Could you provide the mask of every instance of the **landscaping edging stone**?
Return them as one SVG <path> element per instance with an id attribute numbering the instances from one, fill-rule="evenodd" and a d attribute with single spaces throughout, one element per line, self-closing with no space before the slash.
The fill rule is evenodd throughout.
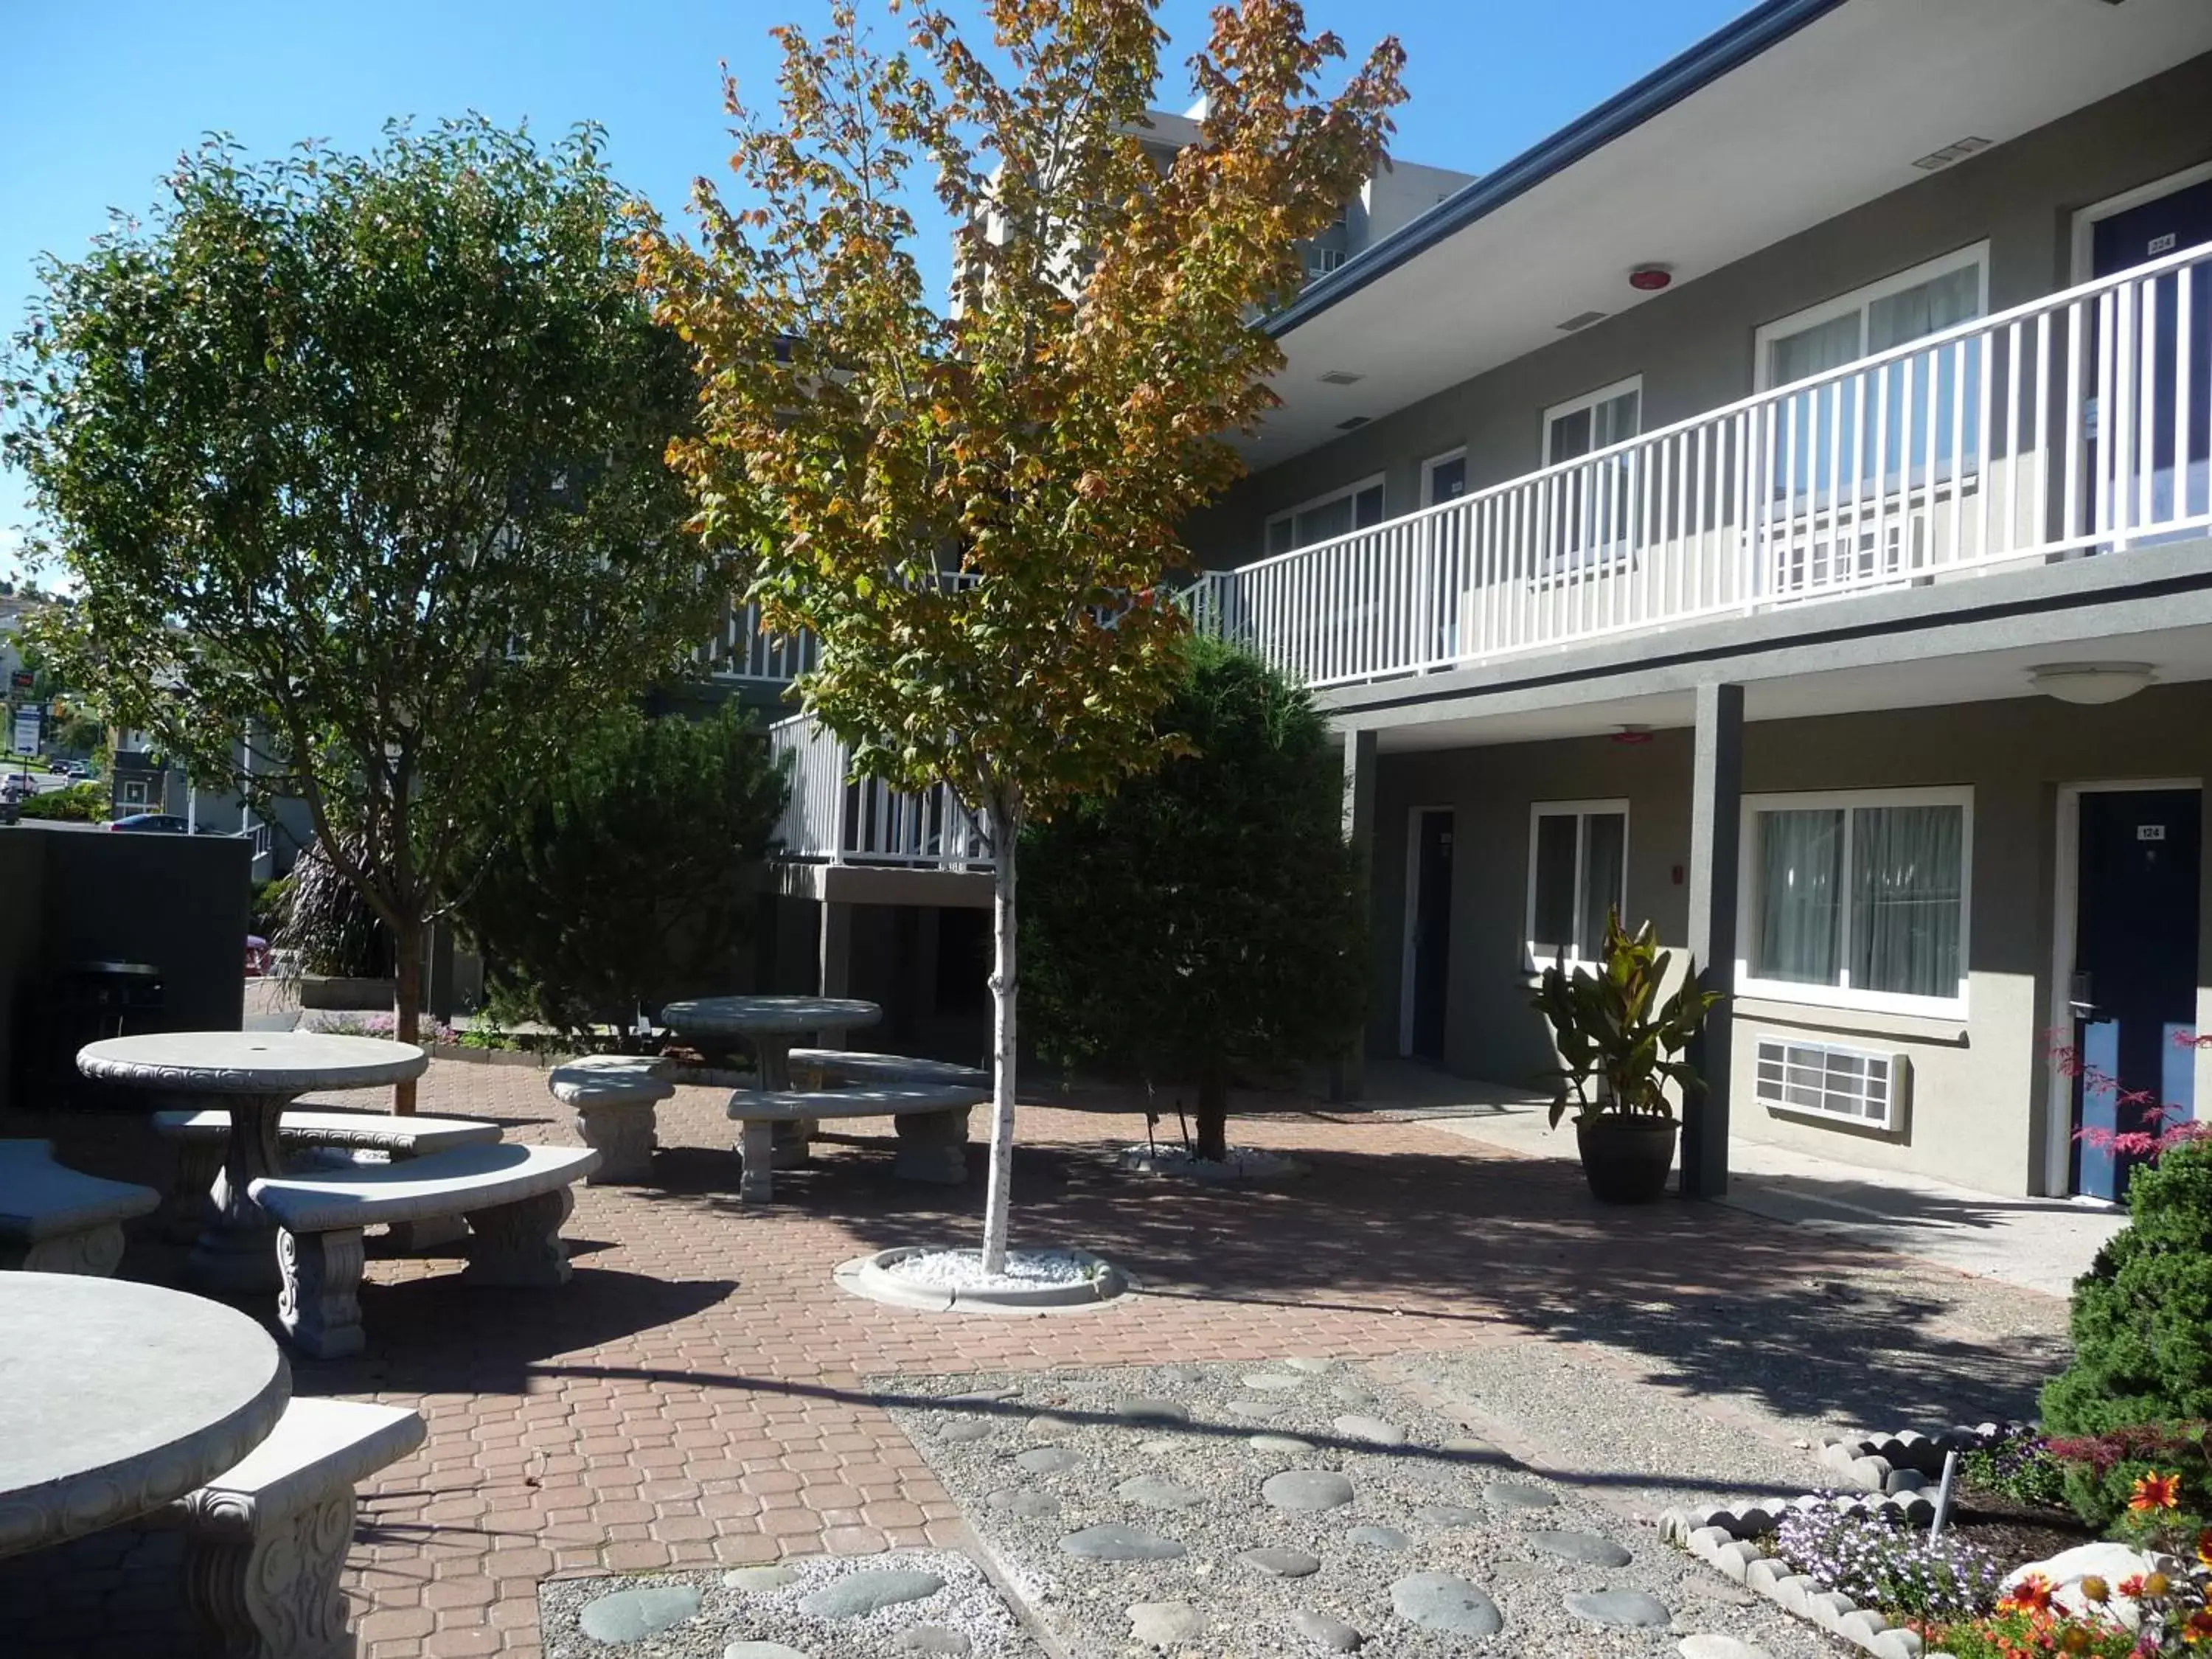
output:
<path id="1" fill-rule="evenodd" d="M 1817 1462 L 1842 1481 L 1868 1492 L 1895 1494 L 1917 1491 L 1939 1480 L 1946 1455 L 1954 1449 L 1962 1454 L 1991 1446 L 2014 1431 L 2016 1425 L 1994 1421 L 1971 1426 L 1960 1425 L 1930 1435 L 1912 1430 L 1885 1434 L 1823 1437 L 1815 1453 Z"/>

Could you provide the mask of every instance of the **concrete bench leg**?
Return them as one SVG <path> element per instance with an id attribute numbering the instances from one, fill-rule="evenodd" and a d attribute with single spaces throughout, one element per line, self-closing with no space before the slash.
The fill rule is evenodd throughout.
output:
<path id="1" fill-rule="evenodd" d="M 40 1272 L 100 1277 L 112 1276 L 124 1252 L 125 1241 L 120 1224 L 111 1222 L 50 1237 L 27 1245 L 0 1245 L 0 1269 Z"/>
<path id="2" fill-rule="evenodd" d="M 189 1138 L 179 1142 L 177 1171 L 166 1231 L 173 1242 L 191 1243 L 208 1224 L 219 1207 L 212 1192 L 222 1176 L 223 1142 L 220 1138 L 206 1139 Z"/>
<path id="3" fill-rule="evenodd" d="M 358 1297 L 365 1261 L 362 1230 L 352 1228 L 304 1235 L 279 1231 L 277 1252 L 282 1275 L 278 1309 L 280 1323 L 294 1347 L 312 1358 L 336 1358 L 360 1352 L 365 1346 Z"/>
<path id="4" fill-rule="evenodd" d="M 901 1113 L 894 1120 L 898 1146 L 893 1176 L 897 1179 L 939 1184 L 960 1184 L 966 1180 L 970 1108 L 948 1111 Z"/>
<path id="5" fill-rule="evenodd" d="M 340 1578 L 355 1528 L 357 1499 L 349 1487 L 272 1510 L 249 1498 L 219 1492 L 196 1493 L 185 1500 L 185 1590 L 188 1604 L 210 1639 L 210 1650 L 228 1659 L 354 1659 L 358 1647 L 348 1626 Z"/>
<path id="6" fill-rule="evenodd" d="M 601 1153 L 601 1164 L 586 1180 L 591 1185 L 642 1183 L 649 1180 L 651 1160 L 657 1146 L 654 1105 L 651 1101 L 579 1102 L 573 1108 L 574 1121 L 583 1143 Z"/>
<path id="7" fill-rule="evenodd" d="M 764 1203 L 772 1201 L 775 1133 L 778 1125 L 773 1121 L 746 1121 L 742 1124 L 740 1145 L 743 1164 L 739 1191 L 741 1201 Z"/>
<path id="8" fill-rule="evenodd" d="M 473 1237 L 469 1263 L 462 1277 L 467 1282 L 508 1286 L 553 1285 L 568 1283 L 572 1274 L 560 1230 L 574 1206 L 574 1192 L 565 1185 L 546 1193 L 469 1213 L 468 1221 Z"/>

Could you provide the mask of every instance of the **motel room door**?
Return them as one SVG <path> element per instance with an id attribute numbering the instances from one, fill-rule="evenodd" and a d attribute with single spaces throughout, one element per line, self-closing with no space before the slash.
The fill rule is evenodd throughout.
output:
<path id="1" fill-rule="evenodd" d="M 1437 1061 L 1443 1056 L 1449 959 L 1454 815 L 1451 810 L 1417 809 L 1411 836 L 1414 890 L 1409 910 L 1411 923 L 1408 1050 L 1414 1056 Z"/>
<path id="2" fill-rule="evenodd" d="M 2195 1050 L 2180 1041 L 2196 1031 L 2203 800 L 2197 789 L 2085 791 L 2080 797 L 2075 962 L 2071 989 L 2079 1074 L 2074 1085 L 2075 1130 L 2131 1131 L 2145 1127 L 2144 1109 L 2164 1105 L 2193 1116 Z M 2133 1158 L 2076 1138 L 2072 1151 L 2072 1191 L 2114 1202 L 2124 1199 Z"/>

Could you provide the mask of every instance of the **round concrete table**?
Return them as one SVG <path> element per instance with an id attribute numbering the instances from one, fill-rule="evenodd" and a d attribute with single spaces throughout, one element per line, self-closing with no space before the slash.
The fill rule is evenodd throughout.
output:
<path id="1" fill-rule="evenodd" d="M 811 1033 L 874 1025 L 882 1018 L 882 1008 L 865 1000 L 789 995 L 750 995 L 701 999 L 672 1003 L 661 1011 L 661 1023 L 685 1040 L 744 1037 L 759 1056 L 759 1087 L 769 1091 L 787 1091 L 790 1086 L 788 1056 L 797 1037 Z"/>
<path id="2" fill-rule="evenodd" d="M 290 1372 L 276 1346 L 255 1320 L 216 1302 L 139 1283 L 64 1274 L 0 1273 L 0 1557 L 38 1548 L 137 1518 L 206 1483 L 237 1463 L 273 1431 L 290 1397 Z"/>
<path id="3" fill-rule="evenodd" d="M 417 1077 L 427 1068 L 428 1056 L 416 1046 L 386 1040 L 309 1032 L 204 1031 L 153 1034 L 100 1041 L 80 1049 L 76 1063 L 87 1077 L 228 1109 L 231 1124 L 222 1177 L 214 1194 L 217 1212 L 193 1249 L 189 1265 L 196 1283 L 223 1291 L 268 1291 L 278 1285 L 274 1225 L 249 1196 L 252 1181 L 283 1173 L 277 1153 L 278 1121 L 286 1105 L 309 1091 L 378 1086 Z"/>

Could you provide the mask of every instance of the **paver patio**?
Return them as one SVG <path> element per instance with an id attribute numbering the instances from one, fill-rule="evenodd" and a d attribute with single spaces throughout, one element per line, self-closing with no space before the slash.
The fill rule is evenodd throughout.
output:
<path id="1" fill-rule="evenodd" d="M 1312 1107 L 1237 1120 L 1236 1139 L 1299 1152 L 1316 1176 L 1273 1191 L 1216 1192 L 1121 1175 L 1110 1155 L 1143 1130 L 1133 1100 L 1097 1092 L 1024 1109 L 1015 1188 L 1019 1239 L 1081 1242 L 1132 1272 L 1143 1292 L 1107 1310 L 1065 1317 L 944 1317 L 848 1298 L 830 1282 L 833 1263 L 897 1243 L 968 1240 L 979 1224 L 981 1176 L 960 1190 L 892 1184 L 890 1126 L 868 1146 L 831 1145 L 813 1167 L 780 1177 L 774 1206 L 736 1203 L 737 1162 L 719 1095 L 689 1088 L 662 1108 L 655 1187 L 582 1190 L 573 1221 L 574 1282 L 542 1293 L 464 1289 L 450 1260 L 372 1259 L 363 1302 L 371 1351 L 349 1361 L 295 1363 L 296 1391 L 412 1404 L 429 1422 L 425 1447 L 367 1488 L 349 1582 L 368 1659 L 535 1652 L 540 1578 L 969 1543 L 960 1511 L 864 1379 L 1321 1355 L 1379 1360 L 1543 1474 L 1636 1514 L 1676 1493 L 1818 1474 L 1802 1443 L 1820 1424 L 1915 1425 L 2024 1410 L 2063 1345 L 2065 1305 L 2056 1298 L 1729 1208 L 1666 1203 L 1644 1211 L 1599 1210 L 1570 1164 L 1519 1158 L 1431 1125 Z M 498 1117 L 513 1139 L 569 1139 L 538 1069 L 438 1061 L 422 1083 L 421 1109 Z M 159 1273 L 165 1257 L 143 1252 L 125 1271 Z"/>

